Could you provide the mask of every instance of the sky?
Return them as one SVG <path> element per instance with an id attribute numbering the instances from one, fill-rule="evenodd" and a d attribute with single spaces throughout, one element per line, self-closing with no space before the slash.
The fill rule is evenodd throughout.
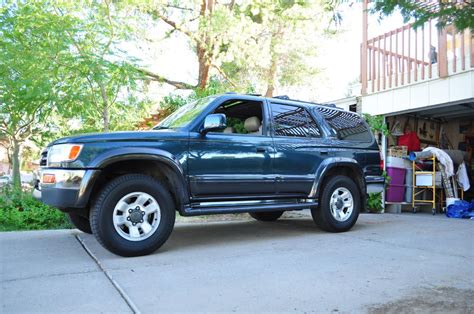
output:
<path id="1" fill-rule="evenodd" d="M 325 42 L 321 43 L 320 52 L 317 62 L 322 68 L 322 72 L 315 77 L 317 89 L 313 90 L 304 87 L 289 89 L 277 88 L 276 94 L 287 95 L 291 98 L 321 102 L 327 102 L 343 98 L 347 95 L 350 84 L 357 93 L 360 68 L 360 46 L 362 39 L 362 3 L 346 4 L 341 7 L 342 21 L 339 34 L 334 38 Z M 178 35 L 164 41 L 159 41 L 152 45 L 144 48 L 140 52 L 140 56 L 146 63 L 150 70 L 174 80 L 189 82 L 193 83 L 195 79 L 196 63 L 195 55 L 188 45 L 185 38 Z M 403 21 L 399 13 L 379 21 L 377 16 L 369 15 L 368 38 L 373 37 L 394 29 L 403 25 Z M 163 88 L 155 88 L 151 96 L 159 98 L 175 90 L 170 86 L 163 85 Z M 156 28 L 151 28 L 148 36 L 155 39 L 162 37 L 166 27 L 156 32 Z"/>

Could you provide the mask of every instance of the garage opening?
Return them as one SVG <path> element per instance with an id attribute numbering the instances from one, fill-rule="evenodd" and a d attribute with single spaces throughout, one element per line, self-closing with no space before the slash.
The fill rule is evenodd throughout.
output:
<path id="1" fill-rule="evenodd" d="M 384 116 L 391 135 L 385 137 L 384 159 L 387 173 L 391 179 L 385 190 L 385 211 L 398 213 L 404 211 L 429 211 L 440 213 L 445 211 L 448 205 L 454 202 L 458 199 L 470 202 L 474 197 L 474 162 L 473 158 L 474 142 L 474 99 L 461 103 L 425 108 Z M 447 177 L 449 162 L 444 159 L 445 152 L 452 161 L 454 176 Z M 431 154 L 420 154 L 424 150 L 433 150 Z M 438 156 L 438 149 L 441 151 Z"/>

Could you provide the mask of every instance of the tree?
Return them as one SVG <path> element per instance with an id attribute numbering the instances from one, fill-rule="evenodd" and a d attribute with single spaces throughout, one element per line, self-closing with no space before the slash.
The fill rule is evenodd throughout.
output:
<path id="1" fill-rule="evenodd" d="M 405 23 L 414 18 L 414 28 L 421 26 L 426 22 L 432 19 L 437 19 L 437 28 L 442 28 L 449 24 L 453 24 L 459 32 L 467 29 L 474 30 L 474 5 L 471 0 L 459 1 L 446 1 L 442 0 L 434 1 L 427 1 L 405 0 L 400 1 L 390 0 L 384 0 L 380 1 L 376 1 L 372 9 L 372 13 L 378 13 L 381 17 L 390 15 L 398 10 L 405 20 Z"/>
<path id="2" fill-rule="evenodd" d="M 320 70 L 310 61 L 317 56 L 317 49 L 323 38 L 333 33 L 328 30 L 332 17 L 327 8 L 317 1 L 269 0 L 245 1 L 239 8 L 240 14 L 244 14 L 249 17 L 251 23 L 248 28 L 253 32 L 247 36 L 245 44 L 233 47 L 232 53 L 239 57 L 233 58 L 226 57 L 237 64 L 240 72 L 251 78 L 256 77 L 261 81 L 267 97 L 272 97 L 276 87 L 281 86 L 309 85 Z"/>
<path id="3" fill-rule="evenodd" d="M 62 82 L 65 77 L 65 69 L 68 65 L 66 61 L 60 62 L 63 51 L 68 51 L 70 43 L 65 39 L 63 29 L 69 27 L 74 22 L 68 17 L 61 17 L 42 10 L 40 4 L 9 3 L 0 9 L 0 137 L 6 137 L 12 155 L 13 181 L 15 186 L 20 186 L 20 146 L 36 132 L 41 132 L 41 128 L 48 119 L 53 111 L 57 110 L 61 105 L 71 101 L 67 87 L 62 86 Z"/>
<path id="4" fill-rule="evenodd" d="M 80 6 L 76 3 L 62 2 L 52 3 L 45 1 L 24 2 L 8 1 L 0 10 L 0 138 L 5 137 L 12 157 L 14 185 L 20 186 L 20 148 L 26 141 L 31 140 L 42 143 L 51 138 L 47 135 L 71 133 L 65 125 L 66 120 L 77 120 L 81 130 L 91 131 L 116 129 L 133 126 L 149 103 L 136 92 L 144 77 L 132 62 L 136 60 L 121 55 L 118 45 L 133 31 L 122 18 L 125 15 L 112 15 L 113 9 L 108 1 L 88 2 L 89 6 Z"/>
<path id="5" fill-rule="evenodd" d="M 55 5 L 54 10 L 59 16 L 79 16 L 75 29 L 66 30 L 66 34 L 71 42 L 74 64 L 69 70 L 75 81 L 69 83 L 76 85 L 76 96 L 85 104 L 89 104 L 88 108 L 80 107 L 80 111 L 72 114 L 80 114 L 86 127 L 90 130 L 96 129 L 100 126 L 97 122 L 96 116 L 101 116 L 101 129 L 105 131 L 120 128 L 120 121 L 133 121 L 137 119 L 125 120 L 123 115 L 130 111 L 137 112 L 146 108 L 147 100 L 135 93 L 139 87 L 143 85 L 141 81 L 145 78 L 142 72 L 138 68 L 137 59 L 128 55 L 121 46 L 128 41 L 133 41 L 135 31 L 133 27 L 136 16 L 130 13 L 128 5 L 120 7 L 120 3 L 112 4 L 111 0 L 91 1 L 87 7 L 81 2 L 59 3 Z M 112 118 L 120 114 L 121 119 L 113 123 Z M 125 93 L 129 97 L 122 97 Z M 128 123 L 129 127 L 134 123 Z"/>
<path id="6" fill-rule="evenodd" d="M 225 79 L 232 85 L 232 80 L 226 75 L 215 61 L 225 44 L 230 39 L 225 34 L 229 27 L 235 25 L 236 21 L 235 17 L 232 13 L 235 6 L 235 1 L 230 1 L 226 3 L 221 3 L 214 0 L 192 0 L 184 1 L 162 0 L 145 7 L 145 12 L 167 25 L 170 29 L 169 36 L 173 33 L 178 33 L 186 38 L 196 55 L 198 68 L 196 82 L 197 83 L 181 82 L 168 79 L 161 75 L 142 69 L 143 73 L 151 79 L 174 86 L 178 89 L 205 89 L 208 85 L 212 69 Z"/>
<path id="7" fill-rule="evenodd" d="M 213 0 L 192 0 L 184 1 L 162 0 L 148 8 L 148 12 L 170 27 L 169 37 L 176 32 L 186 38 L 195 52 L 198 66 L 196 84 L 171 81 L 157 74 L 146 72 L 149 77 L 174 86 L 179 89 L 188 89 L 203 88 L 207 86 L 210 75 L 218 76 L 234 90 L 241 91 L 253 89 L 257 86 L 265 89 L 267 95 L 272 95 L 276 85 L 282 86 L 308 83 L 310 77 L 318 73 L 318 69 L 312 65 L 309 59 L 315 57 L 319 39 L 328 34 L 327 28 L 333 16 L 329 14 L 335 5 L 317 1 L 293 0 L 254 0 L 217 2 Z"/>

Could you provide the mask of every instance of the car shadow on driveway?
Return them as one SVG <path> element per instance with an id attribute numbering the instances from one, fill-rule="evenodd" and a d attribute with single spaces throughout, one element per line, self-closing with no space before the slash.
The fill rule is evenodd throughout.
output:
<path id="1" fill-rule="evenodd" d="M 237 250 L 241 252 L 259 250 L 272 247 L 295 247 L 295 241 L 309 239 L 312 244 L 323 245 L 329 238 L 338 239 L 342 235 L 326 232 L 319 228 L 310 217 L 285 217 L 273 222 L 262 222 L 248 219 L 242 220 L 208 221 L 204 220 L 190 220 L 190 222 L 177 222 L 169 239 L 161 248 L 147 256 L 127 258 L 129 260 L 155 261 L 158 256 L 162 262 L 180 256 L 194 255 L 200 251 L 211 251 L 215 254 L 226 254 L 227 249 L 233 251 Z M 80 233 L 79 237 L 84 240 L 84 244 L 101 260 L 110 262 L 115 261 L 120 264 L 123 258 L 108 251 L 97 242 L 92 235 Z M 364 230 L 378 228 L 375 224 L 357 223 L 347 234 Z"/>
<path id="2" fill-rule="evenodd" d="M 155 253 L 161 253 L 182 250 L 186 248 L 194 248 L 224 245 L 242 244 L 248 241 L 252 242 L 261 241 L 278 240 L 318 234 L 325 236 L 330 234 L 321 229 L 315 224 L 311 218 L 300 218 L 296 219 L 283 219 L 273 222 L 247 221 L 213 222 L 176 224 L 175 228 L 170 238 L 165 245 Z M 365 227 L 356 225 L 352 230 L 358 230 Z"/>

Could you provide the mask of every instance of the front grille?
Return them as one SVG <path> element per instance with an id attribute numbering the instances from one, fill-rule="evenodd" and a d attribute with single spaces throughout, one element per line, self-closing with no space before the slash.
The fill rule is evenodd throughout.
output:
<path id="1" fill-rule="evenodd" d="M 44 149 L 41 154 L 40 165 L 42 167 L 47 166 L 47 159 L 48 153 L 48 149 Z"/>

